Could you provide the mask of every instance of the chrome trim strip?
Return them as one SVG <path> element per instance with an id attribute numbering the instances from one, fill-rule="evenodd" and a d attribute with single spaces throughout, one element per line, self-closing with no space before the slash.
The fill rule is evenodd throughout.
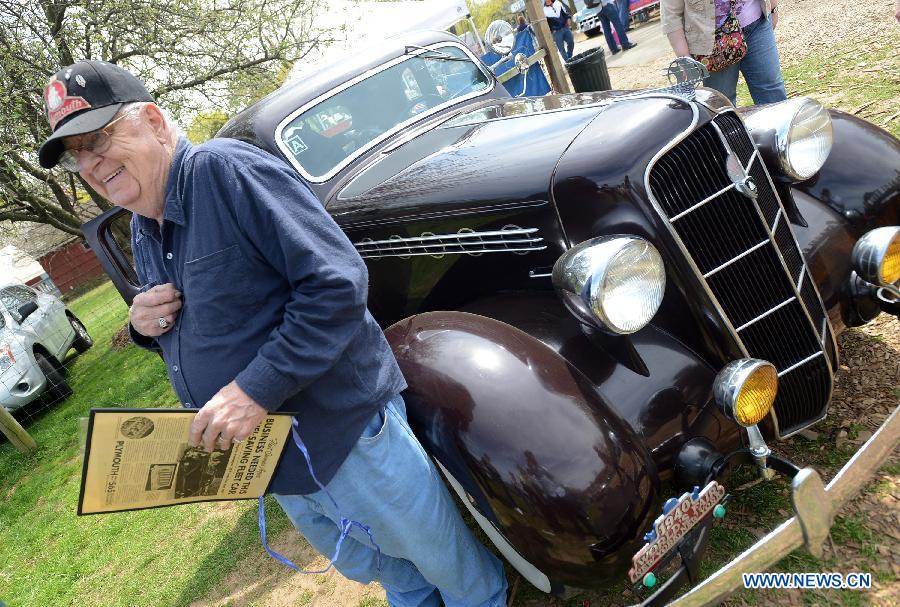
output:
<path id="1" fill-rule="evenodd" d="M 737 187 L 733 182 L 732 184 L 715 193 L 709 197 L 685 210 L 668 220 L 674 222 L 686 215 L 703 206 L 713 200 L 719 197 L 728 191 Z"/>
<path id="2" fill-rule="evenodd" d="M 483 64 L 462 42 L 448 41 L 441 41 L 428 46 L 423 50 L 418 49 L 415 53 L 405 54 L 363 73 L 317 97 L 292 112 L 279 123 L 275 130 L 275 142 L 278 148 L 293 167 L 310 183 L 322 183 L 328 180 L 373 147 L 409 125 L 472 98 L 483 96 L 494 89 L 498 83 L 494 77 Z M 468 94 L 451 100 L 447 103 L 429 109 L 423 113 L 412 116 L 407 120 L 394 126 L 349 155 L 324 175 L 314 177 L 304 169 L 289 150 L 287 145 L 282 139 L 282 131 L 295 118 L 316 105 L 362 81 L 400 63 L 415 57 L 429 49 L 434 49 L 447 46 L 459 47 L 465 53 L 488 79 L 490 86 L 483 90 L 474 91 Z"/>
<path id="3" fill-rule="evenodd" d="M 795 296 L 800 303 L 800 307 L 807 319 L 810 327 L 814 333 L 818 336 L 818 328 L 814 325 L 810 312 L 802 299 L 800 291 L 795 285 L 787 264 L 775 238 L 775 230 L 769 227 L 758 201 L 754 200 L 753 207 L 766 230 L 770 241 L 784 272 L 795 291 Z M 826 365 L 829 375 L 829 391 L 823 409 L 827 409 L 833 393 L 835 380 L 833 370 L 826 356 Z M 726 151 L 733 154 L 734 152 L 718 124 L 713 119 L 710 123 L 719 136 L 721 142 Z M 783 205 L 769 174 L 764 165 L 762 165 L 763 172 L 766 176 L 771 190 L 781 210 Z M 774 407 L 769 411 L 775 426 L 775 435 L 778 440 L 783 438 L 776 413 Z M 805 268 L 805 259 L 802 255 L 802 250 L 797 243 L 793 231 L 787 229 L 799 252 Z M 750 142 L 756 149 L 756 144 L 747 133 Z M 815 288 L 815 290 L 821 305 L 821 296 Z M 823 314 L 827 320 L 827 312 L 823 307 Z M 794 368 L 794 366 L 782 372 L 779 376 Z M 805 360 L 811 360 L 817 356 L 814 355 Z M 819 353 L 824 355 L 824 347 Z M 748 162 L 748 168 L 752 167 Z"/>
<path id="4" fill-rule="evenodd" d="M 510 253 L 540 251 L 547 249 L 547 245 L 542 247 L 524 248 L 493 249 L 448 251 L 416 252 L 381 253 L 377 251 L 365 252 L 358 252 L 362 258 L 400 257 L 402 258 L 420 256 L 431 256 L 440 257 L 446 255 L 480 255 L 486 253 Z"/>
<path id="5" fill-rule="evenodd" d="M 794 296 L 777 305 L 737 328 L 736 331 L 739 332 L 761 320 L 794 301 L 797 301 L 797 297 Z"/>
<path id="6" fill-rule="evenodd" d="M 820 342 L 822 343 L 824 350 L 824 345 L 827 328 L 827 317 L 823 318 L 822 325 Z"/>
<path id="7" fill-rule="evenodd" d="M 806 275 L 806 264 L 805 261 L 801 269 L 801 272 L 796 285 L 796 289 L 798 292 L 801 290 L 804 279 Z"/>
<path id="8" fill-rule="evenodd" d="M 782 377 L 795 369 L 820 356 L 824 356 L 824 351 L 821 350 L 816 352 L 804 359 L 779 372 L 777 377 Z"/>
<path id="9" fill-rule="evenodd" d="M 764 572 L 796 548 L 806 545 L 809 552 L 814 553 L 820 548 L 813 543 L 817 538 L 804 536 L 804 529 L 819 526 L 824 519 L 830 529 L 836 515 L 847 501 L 858 493 L 890 455 L 900 439 L 900 406 L 898 406 L 875 433 L 840 470 L 825 488 L 825 499 L 818 502 L 819 509 L 804 508 L 801 500 L 793 499 L 795 514 L 749 548 L 712 574 L 704 581 L 670 603 L 670 607 L 698 607 L 720 603 L 735 591 L 743 587 L 742 574 L 749 571 Z M 792 483 L 792 496 L 801 493 L 807 478 L 817 474 L 811 468 L 805 468 Z"/>
<path id="10" fill-rule="evenodd" d="M 708 278 L 723 269 L 742 259 L 763 246 L 767 245 L 769 240 L 764 240 L 731 259 L 718 266 L 703 276 L 704 278 Z"/>
<path id="11" fill-rule="evenodd" d="M 461 238 L 475 240 L 479 237 L 486 236 L 503 236 L 508 235 L 513 236 L 524 235 L 528 235 L 538 231 L 538 228 L 524 228 L 520 229 L 515 229 L 479 232 L 472 231 L 452 233 L 448 233 L 445 235 L 434 235 L 413 237 L 366 241 L 361 241 L 355 244 L 375 245 L 382 244 L 395 244 L 399 242 L 421 242 L 438 240 L 452 238 Z M 543 240 L 541 237 L 536 240 Z"/>
<path id="12" fill-rule="evenodd" d="M 381 245 L 371 246 L 375 243 L 367 242 L 353 243 L 358 251 L 374 252 L 375 251 L 388 251 L 412 249 L 440 249 L 446 247 L 454 247 L 463 248 L 473 246 L 491 245 L 524 244 L 539 243 L 544 241 L 541 237 L 535 239 L 484 240 L 471 239 L 467 242 L 448 242 L 433 244 L 419 244 L 414 241 L 406 241 L 399 239 L 394 240 L 391 244 L 397 246 L 387 246 Z M 383 244 L 386 241 L 378 241 Z"/>

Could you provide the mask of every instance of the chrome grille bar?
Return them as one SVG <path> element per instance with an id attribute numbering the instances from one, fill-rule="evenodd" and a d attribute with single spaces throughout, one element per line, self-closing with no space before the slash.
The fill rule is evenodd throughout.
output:
<path id="1" fill-rule="evenodd" d="M 737 328 L 736 331 L 739 332 L 753 325 L 759 321 L 769 316 L 773 313 L 798 299 L 795 297 L 791 297 L 760 315 Z"/>
<path id="2" fill-rule="evenodd" d="M 778 372 L 778 376 L 779 378 L 800 367 L 810 361 L 819 357 L 823 355 L 823 351 L 817 351 L 806 358 L 798 362 L 783 370 Z"/>
<path id="3" fill-rule="evenodd" d="M 683 217 L 690 214 L 710 202 L 716 199 L 728 191 L 735 188 L 735 184 L 731 184 L 705 199 L 671 218 L 670 221 L 674 222 Z"/>
<path id="4" fill-rule="evenodd" d="M 769 239 L 760 242 L 744 252 L 722 264 L 704 275 L 704 278 L 708 278 L 714 275 L 721 270 L 731 265 L 764 246 L 770 243 Z"/>

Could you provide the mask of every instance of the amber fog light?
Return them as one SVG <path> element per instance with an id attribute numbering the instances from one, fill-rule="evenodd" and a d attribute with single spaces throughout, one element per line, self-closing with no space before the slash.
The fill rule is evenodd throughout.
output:
<path id="1" fill-rule="evenodd" d="M 767 361 L 756 359 L 740 359 L 725 366 L 716 377 L 714 384 L 714 393 L 717 402 L 727 415 L 743 426 L 752 426 L 763 420 L 770 410 L 777 394 L 778 379 L 775 367 Z"/>
<path id="2" fill-rule="evenodd" d="M 870 283 L 885 286 L 889 286 L 900 282 L 900 227 L 894 226 L 888 226 L 873 230 L 865 234 L 855 245 L 852 254 L 852 260 L 854 268 L 860 277 Z"/>

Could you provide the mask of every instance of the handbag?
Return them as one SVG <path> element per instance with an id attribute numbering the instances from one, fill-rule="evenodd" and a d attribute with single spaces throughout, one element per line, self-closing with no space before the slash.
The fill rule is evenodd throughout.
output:
<path id="1" fill-rule="evenodd" d="M 735 0 L 731 0 L 730 10 L 723 23 L 715 30 L 713 50 L 709 55 L 694 55 L 694 59 L 703 63 L 710 73 L 721 71 L 740 61 L 747 54 L 747 45 L 736 14 Z"/>

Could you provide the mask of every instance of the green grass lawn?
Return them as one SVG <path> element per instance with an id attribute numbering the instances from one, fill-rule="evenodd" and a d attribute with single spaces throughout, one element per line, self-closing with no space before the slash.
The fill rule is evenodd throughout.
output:
<path id="1" fill-rule="evenodd" d="M 28 456 L 16 452 L 7 441 L 0 444 L 0 598 L 11 607 L 53 607 L 69 605 L 180 606 L 202 597 L 228 573 L 236 561 L 235 554 L 259 550 L 255 501 L 193 505 L 77 518 L 76 511 L 81 472 L 78 420 L 93 407 L 178 407 L 178 402 L 169 386 L 161 358 L 130 345 L 117 351 L 110 347 L 112 335 L 126 322 L 127 308 L 111 284 L 105 284 L 74 301 L 70 307 L 84 322 L 96 343 L 91 350 L 68 361 L 69 377 L 75 395 L 24 421 L 40 448 Z M 270 509 L 269 531 L 275 534 L 289 525 L 276 507 Z"/>

